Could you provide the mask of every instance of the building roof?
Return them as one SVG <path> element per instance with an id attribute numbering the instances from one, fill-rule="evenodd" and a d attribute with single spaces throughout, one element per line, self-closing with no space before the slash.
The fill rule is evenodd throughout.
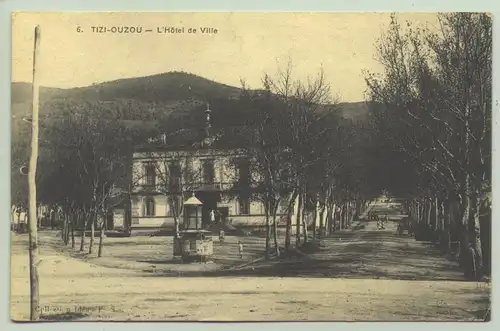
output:
<path id="1" fill-rule="evenodd" d="M 184 205 L 203 205 L 203 203 L 197 198 L 193 195 L 193 196 L 189 198 L 189 199 L 184 202 Z"/>

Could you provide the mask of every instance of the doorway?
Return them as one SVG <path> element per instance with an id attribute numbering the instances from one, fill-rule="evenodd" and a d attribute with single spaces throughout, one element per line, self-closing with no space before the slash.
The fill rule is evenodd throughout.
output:
<path id="1" fill-rule="evenodd" d="M 108 211 L 107 215 L 106 216 L 106 225 L 105 229 L 108 230 L 113 230 L 114 228 L 114 213 L 112 211 Z"/>
<path id="2" fill-rule="evenodd" d="M 228 220 L 229 216 L 229 207 L 218 207 L 217 209 L 219 213 L 218 214 L 217 222 L 223 222 Z"/>
<path id="3" fill-rule="evenodd" d="M 219 192 L 209 191 L 200 191 L 196 193 L 197 198 L 203 203 L 202 208 L 202 228 L 206 228 L 211 226 L 210 211 L 213 210 L 217 210 L 217 204 L 220 199 L 220 195 Z"/>

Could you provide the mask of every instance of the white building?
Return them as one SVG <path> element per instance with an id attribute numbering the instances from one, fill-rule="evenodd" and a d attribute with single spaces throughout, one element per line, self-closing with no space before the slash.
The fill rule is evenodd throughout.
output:
<path id="1" fill-rule="evenodd" d="M 130 208 L 115 211 L 114 220 L 115 228 L 127 228 L 127 222 L 131 229 L 158 228 L 174 229 L 174 217 L 179 219 L 181 229 L 186 226 L 180 205 L 194 194 L 203 203 L 202 212 L 202 226 L 208 226 L 210 222 L 210 210 L 217 210 L 219 215 L 230 220 L 234 227 L 265 225 L 265 211 L 262 202 L 256 200 L 251 187 L 255 174 L 250 173 L 247 156 L 241 150 L 217 148 L 213 146 L 214 139 L 210 132 L 210 109 L 206 109 L 207 118 L 205 130 L 196 143 L 184 148 L 169 148 L 165 136 L 155 141 L 151 140 L 149 145 L 136 150 L 133 156 Z"/>

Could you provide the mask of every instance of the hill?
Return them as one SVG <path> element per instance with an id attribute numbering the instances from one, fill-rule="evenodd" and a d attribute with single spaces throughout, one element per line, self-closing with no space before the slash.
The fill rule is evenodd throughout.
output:
<path id="1" fill-rule="evenodd" d="M 212 81 L 196 75 L 182 72 L 170 72 L 151 76 L 122 79 L 96 84 L 90 86 L 66 89 L 46 87 L 40 87 L 40 99 L 42 103 L 49 100 L 56 99 L 66 99 L 112 101 L 118 99 L 129 99 L 147 102 L 156 102 L 160 103 L 174 100 L 205 99 L 225 97 L 235 97 L 239 95 L 241 89 Z M 30 102 L 32 94 L 30 83 L 18 82 L 12 83 L 11 99 L 13 104 L 17 103 Z"/>
<path id="2" fill-rule="evenodd" d="M 61 102 L 81 103 L 86 102 L 98 102 L 111 107 L 115 106 L 124 109 L 127 113 L 124 119 L 131 120 L 143 118 L 141 113 L 174 113 L 190 111 L 201 103 L 224 99 L 235 99 L 240 95 L 241 89 L 216 82 L 193 74 L 182 72 L 170 72 L 144 77 L 122 79 L 96 84 L 90 86 L 66 89 L 47 87 L 40 87 L 41 114 L 49 114 L 54 115 L 57 111 Z M 11 84 L 12 117 L 23 116 L 30 113 L 32 93 L 31 83 L 15 82 Z M 352 119 L 362 118 L 368 111 L 365 103 L 361 102 L 354 103 L 341 103 L 339 113 L 342 117 Z"/>

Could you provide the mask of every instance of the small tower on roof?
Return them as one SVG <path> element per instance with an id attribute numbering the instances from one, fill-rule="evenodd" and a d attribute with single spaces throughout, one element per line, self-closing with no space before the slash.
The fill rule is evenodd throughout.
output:
<path id="1" fill-rule="evenodd" d="M 210 104 L 208 103 L 206 104 L 207 108 L 205 111 L 206 118 L 205 125 L 205 126 L 208 131 L 211 127 L 211 116 L 212 110 L 210 108 Z"/>
<path id="2" fill-rule="evenodd" d="M 206 114 L 205 121 L 205 136 L 203 140 L 203 146 L 207 147 L 211 145 L 212 144 L 214 139 L 212 135 L 211 129 L 212 129 L 211 117 L 212 111 L 210 108 L 210 104 L 208 102 L 206 105 L 207 107 L 205 111 L 205 116 Z"/>

